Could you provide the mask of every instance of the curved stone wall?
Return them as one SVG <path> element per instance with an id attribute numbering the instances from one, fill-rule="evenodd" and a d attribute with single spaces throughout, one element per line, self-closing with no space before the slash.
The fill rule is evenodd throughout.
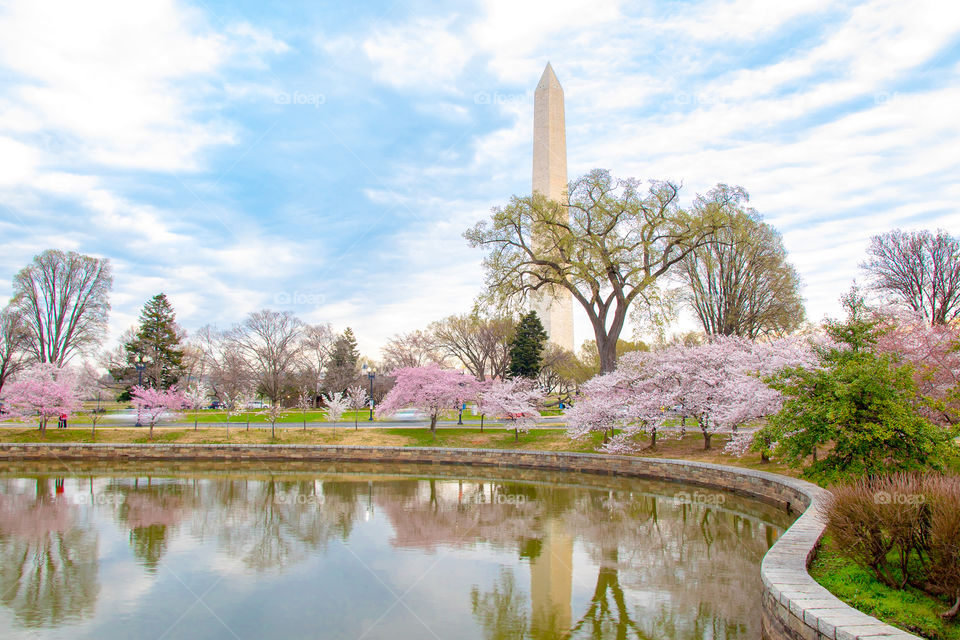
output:
<path id="1" fill-rule="evenodd" d="M 723 489 L 762 500 L 802 514 L 765 556 L 760 569 L 764 588 L 762 608 L 764 638 L 771 640 L 893 640 L 918 639 L 914 635 L 898 630 L 846 605 L 810 577 L 806 568 L 825 527 L 818 510 L 828 492 L 811 483 L 767 472 L 688 461 L 574 453 L 470 449 L 309 445 L 95 444 L 63 444 L 27 443 L 19 444 L 0 444 L 0 460 L 38 460 L 57 461 L 69 468 L 69 460 L 175 460 L 267 462 L 275 461 L 406 462 L 410 463 L 523 468 L 626 476 L 663 480 Z"/>

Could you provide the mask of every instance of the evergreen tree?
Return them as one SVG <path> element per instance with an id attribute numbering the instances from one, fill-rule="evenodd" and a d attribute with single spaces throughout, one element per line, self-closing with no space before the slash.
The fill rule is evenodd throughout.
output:
<path id="1" fill-rule="evenodd" d="M 547 334 L 536 312 L 532 311 L 521 317 L 511 344 L 509 373 L 511 377 L 522 377 L 534 379 L 539 375 L 542 364 L 542 356 L 547 342 Z"/>
<path id="2" fill-rule="evenodd" d="M 348 327 L 335 341 L 324 381 L 324 386 L 328 392 L 341 393 L 354 383 L 359 375 L 359 353 L 357 349 L 357 343 L 352 329 Z"/>
<path id="3" fill-rule="evenodd" d="M 137 384 L 139 377 L 136 372 L 136 365 L 143 363 L 143 385 L 164 390 L 176 384 L 183 373 L 183 358 L 184 352 L 181 345 L 181 331 L 176 322 L 174 311 L 165 294 L 159 293 L 145 304 L 140 315 L 140 322 L 133 339 L 124 344 L 127 357 L 127 366 L 125 378 L 129 382 L 128 387 Z"/>

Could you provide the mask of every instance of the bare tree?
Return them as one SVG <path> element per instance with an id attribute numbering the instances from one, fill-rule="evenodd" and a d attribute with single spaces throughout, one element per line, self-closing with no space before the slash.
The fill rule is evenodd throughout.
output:
<path id="1" fill-rule="evenodd" d="M 304 325 L 301 334 L 298 357 L 298 370 L 299 386 L 303 392 L 310 388 L 314 409 L 318 406 L 324 377 L 332 356 L 337 337 L 328 322 L 328 324 Z"/>
<path id="2" fill-rule="evenodd" d="M 72 252 L 46 250 L 14 276 L 12 306 L 20 316 L 25 327 L 27 347 L 37 361 L 62 366 L 77 352 L 83 352 L 100 344 L 105 333 L 110 306 L 108 297 L 113 283 L 109 259 L 99 259 Z"/>
<path id="3" fill-rule="evenodd" d="M 25 354 L 24 350 L 26 333 L 20 316 L 14 311 L 8 307 L 0 311 L 0 391 L 9 378 L 16 375 L 23 367 L 25 363 Z"/>
<path id="4" fill-rule="evenodd" d="M 868 252 L 868 258 L 861 266 L 869 275 L 873 289 L 889 296 L 921 315 L 934 325 L 944 324 L 960 316 L 960 241 L 940 229 L 935 236 L 930 231 L 906 232 L 898 229 L 893 231 L 872 237 Z"/>
<path id="5" fill-rule="evenodd" d="M 698 317 L 705 333 L 738 336 L 754 339 L 761 335 L 783 335 L 796 329 L 803 322 L 804 314 L 799 275 L 789 262 L 780 234 L 771 226 L 760 221 L 754 211 L 746 207 L 747 195 L 743 190 L 720 185 L 705 198 L 699 198 L 696 207 L 716 208 L 718 214 L 727 216 L 729 224 L 715 233 L 709 240 L 689 253 L 682 262 L 682 272 L 687 285 L 686 301 Z"/>
<path id="6" fill-rule="evenodd" d="M 275 437 L 275 422 L 282 404 L 284 390 L 292 381 L 298 357 L 303 323 L 291 313 L 286 311 L 280 312 L 265 309 L 250 313 L 245 320 L 231 331 L 229 338 L 248 365 L 258 390 L 270 401 L 271 432 Z"/>
<path id="7" fill-rule="evenodd" d="M 540 387 L 548 393 L 556 393 L 562 396 L 567 396 L 577 385 L 576 373 L 577 369 L 576 358 L 574 354 L 552 343 L 548 343 L 542 354 L 541 367 L 537 380 Z"/>
<path id="8" fill-rule="evenodd" d="M 450 316 L 431 325 L 430 330 L 435 346 L 441 354 L 454 358 L 475 377 L 482 381 L 488 378 L 502 378 L 506 373 L 509 363 L 509 351 L 514 331 L 514 321 L 506 316 L 483 317 L 477 311 L 470 314 Z"/>
<path id="9" fill-rule="evenodd" d="M 616 361 L 616 344 L 634 301 L 678 264 L 691 251 L 705 243 L 723 223 L 706 211 L 683 212 L 678 205 L 679 186 L 669 182 L 652 181 L 647 194 L 640 193 L 640 183 L 634 179 L 616 180 L 606 171 L 595 170 L 571 184 L 569 206 L 545 199 L 541 194 L 525 197 L 513 197 L 507 206 L 494 209 L 490 221 L 481 222 L 464 234 L 471 245 L 489 250 L 484 260 L 489 297 L 502 304 L 519 304 L 538 294 L 552 294 L 565 289 L 581 304 L 593 326 L 603 372 L 613 371 Z"/>
<path id="10" fill-rule="evenodd" d="M 381 350 L 384 371 L 392 371 L 399 368 L 425 366 L 432 363 L 443 365 L 445 357 L 437 348 L 432 337 L 428 333 L 419 330 L 401 334 L 397 334 L 388 341 Z"/>
<path id="11" fill-rule="evenodd" d="M 212 327 L 207 326 L 200 329 L 194 337 L 193 344 L 202 355 L 203 361 L 204 378 L 209 386 L 210 395 L 217 399 L 227 411 L 227 421 L 242 409 L 244 404 L 252 397 L 255 387 L 252 373 L 238 346 L 223 333 Z"/>

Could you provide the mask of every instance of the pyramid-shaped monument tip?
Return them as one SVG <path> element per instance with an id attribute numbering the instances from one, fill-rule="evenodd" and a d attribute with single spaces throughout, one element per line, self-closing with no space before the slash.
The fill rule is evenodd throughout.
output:
<path id="1" fill-rule="evenodd" d="M 550 62 L 548 61 L 541 77 L 537 85 L 537 89 L 551 88 L 562 89 L 560 84 Z"/>

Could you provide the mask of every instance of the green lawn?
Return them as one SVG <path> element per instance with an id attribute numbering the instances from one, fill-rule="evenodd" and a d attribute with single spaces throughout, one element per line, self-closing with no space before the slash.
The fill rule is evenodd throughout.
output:
<path id="1" fill-rule="evenodd" d="M 169 415 L 163 416 L 163 421 L 206 424 L 227 422 L 227 415 L 225 411 L 205 409 L 198 412 L 183 412 L 173 417 Z M 305 414 L 297 409 L 286 409 L 277 421 L 281 423 L 325 422 L 327 418 L 326 410 L 309 410 Z M 233 415 L 229 419 L 233 423 L 269 423 L 269 417 L 264 411 L 252 410 Z M 363 409 L 357 412 L 348 410 L 341 418 L 341 422 L 353 422 L 355 414 L 360 421 L 367 421 L 369 417 L 369 409 Z M 89 411 L 83 411 L 71 415 L 70 424 L 89 425 L 91 421 Z M 468 408 L 463 414 L 463 422 L 468 423 L 480 423 L 481 417 Z M 458 411 L 447 411 L 439 418 L 444 421 L 457 421 Z M 131 407 L 114 402 L 109 411 L 122 411 Z M 98 425 L 109 425 L 111 421 L 108 417 L 99 421 Z M 544 415 L 554 415 L 559 412 L 544 412 Z M 382 420 L 375 416 L 375 421 Z M 485 420 L 490 421 L 489 415 Z"/>
<path id="2" fill-rule="evenodd" d="M 960 640 L 960 622 L 947 623 L 938 616 L 948 608 L 950 604 L 912 588 L 898 590 L 890 588 L 876 580 L 872 573 L 837 553 L 833 548 L 830 539 L 825 537 L 809 570 L 814 579 L 848 604 L 887 623 L 932 640 Z"/>

